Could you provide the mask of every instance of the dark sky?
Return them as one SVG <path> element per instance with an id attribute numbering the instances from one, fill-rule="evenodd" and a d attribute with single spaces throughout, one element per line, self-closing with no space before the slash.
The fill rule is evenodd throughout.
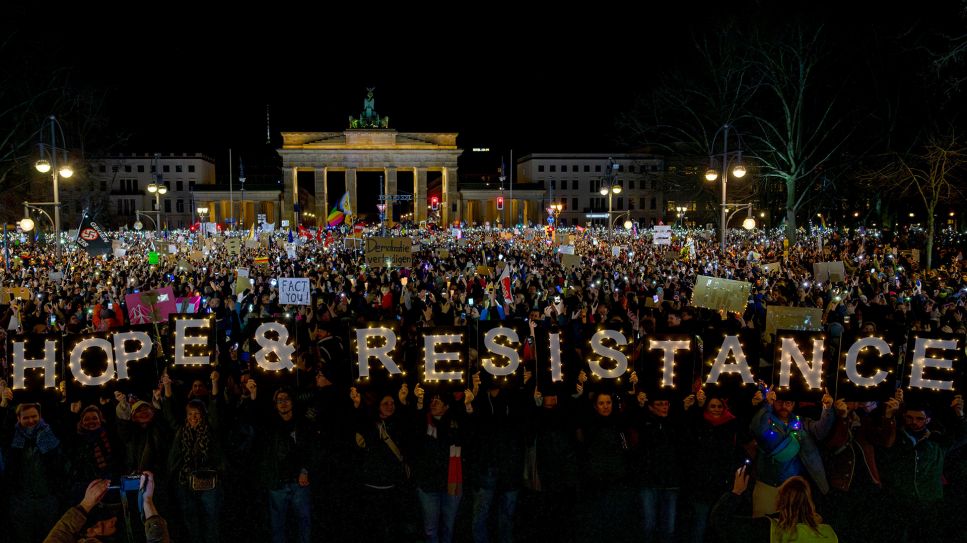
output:
<path id="1" fill-rule="evenodd" d="M 411 4 L 386 12 L 369 5 L 363 14 L 343 14 L 335 4 L 309 4 L 273 13 L 252 12 L 236 6 L 225 8 L 157 3 L 130 5 L 128 13 L 77 4 L 61 8 L 52 18 L 44 6 L 18 7 L 8 23 L 22 16 L 16 39 L 31 43 L 38 62 L 71 67 L 80 80 L 107 92 L 106 110 L 113 129 L 130 135 L 126 151 L 201 150 L 218 154 L 229 147 L 249 147 L 265 143 L 265 105 L 271 105 L 273 133 L 290 130 L 323 131 L 345 129 L 348 115 L 358 115 L 367 86 L 375 86 L 376 109 L 399 131 L 455 131 L 464 150 L 478 145 L 523 151 L 605 151 L 613 148 L 610 136 L 617 113 L 629 109 L 634 97 L 679 63 L 694 39 L 726 17 L 737 15 L 767 25 L 784 17 L 786 12 L 763 12 L 758 1 L 672 7 L 647 4 L 641 10 L 604 6 L 572 11 L 550 4 L 543 13 L 528 14 L 525 7 L 503 8 L 487 4 L 448 4 L 415 12 Z M 828 12 L 810 7 L 820 17 L 830 16 L 831 24 L 847 25 L 867 18 L 865 13 Z M 46 26 L 33 23 L 37 16 L 50 20 Z"/>

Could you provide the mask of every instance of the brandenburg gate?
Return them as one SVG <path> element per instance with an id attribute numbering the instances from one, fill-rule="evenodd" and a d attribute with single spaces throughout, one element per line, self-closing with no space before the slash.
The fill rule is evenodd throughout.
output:
<path id="1" fill-rule="evenodd" d="M 299 207 L 298 172 L 314 171 L 314 201 L 310 205 L 322 219 L 342 195 L 328 193 L 328 175 L 333 172 L 344 172 L 346 189 L 353 215 L 371 213 L 375 210 L 358 209 L 358 195 L 363 191 L 379 192 L 378 182 L 357 186 L 357 172 L 380 172 L 383 180 L 383 194 L 390 196 L 397 195 L 398 171 L 413 172 L 413 221 L 418 222 L 426 220 L 429 201 L 427 190 L 428 172 L 439 172 L 443 178 L 439 202 L 441 224 L 449 224 L 461 218 L 463 212 L 458 190 L 458 159 L 462 152 L 456 145 L 457 133 L 402 133 L 389 128 L 388 117 L 380 117 L 373 109 L 373 89 L 369 89 L 360 118 L 349 117 L 349 128 L 341 132 L 283 132 L 283 147 L 278 151 L 282 159 L 284 202 L 282 217 L 293 221 L 296 211 L 308 211 Z"/>

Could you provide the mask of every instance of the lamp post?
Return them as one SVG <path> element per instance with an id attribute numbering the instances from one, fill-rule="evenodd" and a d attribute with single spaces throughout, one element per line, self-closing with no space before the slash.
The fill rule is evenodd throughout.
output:
<path id="1" fill-rule="evenodd" d="M 721 157 L 721 221 L 720 247 L 724 252 L 727 226 L 727 191 L 729 155 L 728 143 L 729 133 L 735 128 L 729 124 L 725 124 L 717 130 L 711 145 L 712 149 L 720 133 L 723 133 L 723 151 Z M 742 162 L 741 136 L 735 131 L 740 143 L 739 149 L 732 151 L 736 158 L 732 173 L 735 178 L 742 178 L 746 173 L 746 169 Z M 709 155 L 709 168 L 705 174 L 706 180 L 713 182 L 720 176 L 715 167 L 715 156 Z"/>
<path id="2" fill-rule="evenodd" d="M 50 122 L 50 142 L 43 141 L 45 130 L 43 124 L 40 131 L 41 139 L 39 143 L 40 157 L 35 166 L 38 172 L 43 173 L 52 172 L 53 188 L 54 225 L 55 235 L 55 257 L 60 260 L 62 253 L 60 235 L 60 226 L 59 177 L 69 178 L 73 175 L 73 171 L 68 162 L 66 148 L 56 146 L 56 134 L 60 131 L 61 145 L 67 146 L 61 125 L 52 114 L 45 122 Z M 60 164 L 57 163 L 60 157 Z"/>
<path id="3" fill-rule="evenodd" d="M 156 230 L 160 235 L 161 214 L 160 197 L 168 192 L 167 186 L 161 183 L 152 183 L 147 186 L 147 192 L 155 195 L 155 209 L 154 213 L 156 214 Z"/>
<path id="4" fill-rule="evenodd" d="M 602 196 L 608 195 L 608 214 L 609 244 L 613 239 L 612 217 L 613 205 L 613 194 L 620 194 L 622 190 L 622 186 L 616 182 L 616 176 L 619 165 L 609 156 L 608 174 L 599 191 Z"/>
<path id="5" fill-rule="evenodd" d="M 746 204 L 731 204 L 731 206 L 736 208 L 729 214 L 726 217 L 725 225 L 727 226 L 728 222 L 741 210 L 746 209 L 748 212 L 747 218 L 743 220 L 742 227 L 746 230 L 752 230 L 756 228 L 756 222 L 753 216 L 753 211 L 751 202 Z M 728 206 L 724 208 L 728 212 Z"/>
<path id="6" fill-rule="evenodd" d="M 680 206 L 676 206 L 675 211 L 676 209 L 676 214 L 677 218 L 680 223 L 679 227 L 684 227 L 684 217 L 688 207 Z"/>

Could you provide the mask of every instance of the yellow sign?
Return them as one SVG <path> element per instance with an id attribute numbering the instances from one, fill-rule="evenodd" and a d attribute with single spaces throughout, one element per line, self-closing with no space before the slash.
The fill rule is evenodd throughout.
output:
<path id="1" fill-rule="evenodd" d="M 241 250 L 242 242 L 241 238 L 230 238 L 225 241 L 225 244 L 228 254 L 234 256 L 238 256 Z"/>
<path id="2" fill-rule="evenodd" d="M 373 237 L 364 239 L 365 264 L 369 267 L 410 267 L 413 261 L 412 252 L 412 240 L 407 237 Z"/>
<path id="3" fill-rule="evenodd" d="M 789 307 L 784 306 L 767 306 L 765 330 L 766 336 L 771 339 L 777 330 L 807 330 L 818 331 L 822 330 L 822 309 L 818 308 Z"/>
<path id="4" fill-rule="evenodd" d="M 31 298 L 30 291 L 28 288 L 22 287 L 5 287 L 0 292 L 4 305 L 9 305 L 13 300 L 20 299 L 26 300 Z"/>
<path id="5" fill-rule="evenodd" d="M 720 310 L 743 313 L 747 306 L 752 284 L 744 281 L 738 281 L 698 275 L 692 298 L 691 305 L 714 310 Z"/>

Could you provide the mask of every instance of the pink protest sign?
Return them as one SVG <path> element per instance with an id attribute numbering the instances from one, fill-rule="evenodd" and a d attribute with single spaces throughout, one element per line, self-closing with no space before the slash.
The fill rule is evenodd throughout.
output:
<path id="1" fill-rule="evenodd" d="M 172 287 L 166 287 L 152 291 L 146 291 L 126 295 L 125 300 L 127 307 L 130 324 L 162 323 L 167 322 L 169 315 L 177 312 L 176 299 Z"/>
<path id="2" fill-rule="evenodd" d="M 193 296 L 191 297 L 178 297 L 176 300 L 176 308 L 179 313 L 196 313 L 199 311 L 201 304 L 201 296 Z"/>

